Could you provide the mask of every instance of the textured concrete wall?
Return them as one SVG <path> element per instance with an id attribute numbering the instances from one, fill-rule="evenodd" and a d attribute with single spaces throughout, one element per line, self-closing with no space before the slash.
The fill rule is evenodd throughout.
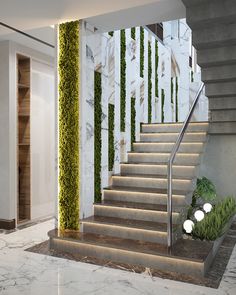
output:
<path id="1" fill-rule="evenodd" d="M 212 180 L 216 187 L 218 196 L 221 198 L 227 197 L 228 195 L 236 197 L 236 135 L 210 135 L 207 143 L 205 152 L 202 157 L 201 165 L 200 170 L 200 175 L 205 176 L 211 180 Z"/>

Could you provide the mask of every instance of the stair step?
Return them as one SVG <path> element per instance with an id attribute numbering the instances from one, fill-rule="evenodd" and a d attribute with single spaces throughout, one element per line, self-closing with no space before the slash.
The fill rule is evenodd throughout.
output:
<path id="1" fill-rule="evenodd" d="M 166 188 L 167 186 L 167 177 L 165 176 L 160 176 L 138 175 L 133 175 L 125 176 L 115 175 L 113 176 L 112 177 L 112 185 L 117 186 L 129 186 L 133 187 L 154 188 Z M 172 185 L 174 189 L 176 189 L 188 191 L 192 189 L 193 185 L 195 182 L 191 179 L 184 179 L 179 177 L 175 177 L 172 182 Z"/>
<path id="2" fill-rule="evenodd" d="M 209 134 L 232 134 L 236 134 L 236 122 L 212 122 L 210 123 Z"/>
<path id="3" fill-rule="evenodd" d="M 95 257 L 99 259 L 105 259 L 109 261 L 138 265 L 143 265 L 144 267 L 148 267 L 165 271 L 177 272 L 197 276 L 203 276 L 209 263 L 208 257 L 211 255 L 213 244 L 208 242 L 186 240 L 180 239 L 174 245 L 171 254 L 169 253 L 167 248 L 165 245 L 137 240 L 126 239 L 95 234 L 72 232 L 60 232 L 57 230 L 53 230 L 48 233 L 50 240 L 50 248 L 57 250 L 74 254 L 79 254 L 84 256 Z"/>
<path id="4" fill-rule="evenodd" d="M 197 53 L 198 64 L 202 67 L 202 69 L 206 67 L 216 66 L 225 65 L 229 65 L 236 64 L 236 45 L 231 45 L 233 46 L 226 46 L 214 48 L 206 49 L 199 49 Z"/>
<path id="5" fill-rule="evenodd" d="M 156 175 L 154 176 L 161 175 L 167 175 L 167 164 L 165 165 L 161 165 L 153 163 L 122 163 L 120 166 L 121 171 L 121 175 L 137 174 Z M 195 166 L 182 166 L 174 165 L 173 168 L 173 175 L 175 176 L 179 176 L 183 177 L 192 178 L 196 176 L 196 170 L 197 170 Z"/>
<path id="6" fill-rule="evenodd" d="M 187 16 L 188 23 L 192 30 L 197 28 L 208 27 L 214 23 L 226 23 L 235 22 L 236 16 L 236 7 L 235 0 L 214 1 L 210 0 L 206 0 L 203 2 L 198 2 L 199 5 L 189 6 L 186 12 Z M 188 0 L 183 2 L 185 3 L 189 1 Z"/>
<path id="7" fill-rule="evenodd" d="M 133 150 L 136 152 L 171 152 L 175 144 L 176 143 L 164 142 L 134 142 L 133 145 Z M 188 143 L 184 142 L 186 143 L 181 143 L 179 150 L 179 152 L 183 152 L 186 153 L 190 152 L 191 153 L 201 153 L 203 149 L 204 144 L 202 142 L 198 142 Z"/>
<path id="8" fill-rule="evenodd" d="M 231 97 L 235 97 L 236 95 L 236 83 L 234 82 L 225 82 L 221 83 L 211 83 L 206 85 L 206 95 L 208 98 Z"/>
<path id="9" fill-rule="evenodd" d="M 202 68 L 201 74 L 202 80 L 202 81 L 206 83 L 219 82 L 227 82 L 236 81 L 236 65 L 234 64 L 230 65 L 225 65 L 212 67 L 206 68 Z"/>
<path id="10" fill-rule="evenodd" d="M 229 122 L 236 121 L 236 109 L 222 109 L 220 110 L 211 110 L 211 121 L 224 122 Z"/>
<path id="11" fill-rule="evenodd" d="M 156 243 L 167 244 L 167 224 L 163 223 L 160 223 L 144 221 L 128 219 L 124 219 L 109 217 L 98 216 L 94 216 L 86 219 L 82 220 L 83 228 L 83 232 L 109 236 L 117 237 L 126 239 L 139 240 L 151 242 Z"/>
<path id="12" fill-rule="evenodd" d="M 166 132 L 180 132 L 182 127 L 183 127 L 183 123 L 158 123 L 156 124 L 142 124 L 142 128 L 141 128 L 143 133 L 153 133 L 161 132 L 159 133 Z M 208 130 L 208 122 L 195 122 L 193 123 L 189 123 L 188 130 L 190 132 L 199 132 L 203 131 L 203 132 Z"/>
<path id="13" fill-rule="evenodd" d="M 156 204 L 167 205 L 167 189 L 157 189 L 147 188 L 129 187 L 111 186 L 104 189 L 103 192 L 103 196 L 105 201 L 117 201 L 132 202 L 152 204 Z M 173 206 L 183 206 L 190 205 L 192 197 L 192 191 L 186 192 L 177 190 L 173 190 L 173 196 L 172 194 L 173 202 Z"/>
<path id="14" fill-rule="evenodd" d="M 154 153 L 142 152 L 144 153 L 138 152 L 129 152 L 128 155 L 128 162 L 131 163 L 159 163 L 167 163 L 170 157 L 170 153 Z M 198 153 L 178 153 L 176 156 L 174 163 L 176 164 L 187 165 L 198 165 L 200 161 L 200 154 Z"/>
<path id="15" fill-rule="evenodd" d="M 193 30 L 192 35 L 193 45 L 194 45 L 196 49 L 213 48 L 224 46 L 227 46 L 236 45 L 236 23 L 229 24 L 219 23 L 218 23 L 211 26 L 203 28 L 201 28 Z"/>
<path id="16" fill-rule="evenodd" d="M 176 142 L 179 133 L 160 133 L 162 134 L 154 133 L 141 133 L 140 136 L 140 141 L 143 142 Z M 183 142 L 204 142 L 206 139 L 207 132 L 198 132 L 190 133 L 192 132 L 188 132 L 184 135 Z"/>
<path id="17" fill-rule="evenodd" d="M 210 98 L 209 101 L 209 109 L 211 110 L 215 110 L 236 109 L 236 97 L 227 97 L 223 98 L 222 97 L 218 98 Z"/>
<path id="18" fill-rule="evenodd" d="M 140 220 L 154 222 L 167 223 L 167 205 L 162 205 L 142 203 L 134 203 L 136 202 L 130 203 L 128 202 L 110 201 L 105 200 L 101 203 L 94 203 L 94 216 L 102 216 L 118 218 L 127 219 Z M 180 216 L 179 212 L 173 212 L 172 216 L 174 224 L 180 222 Z M 177 208 L 174 209 L 177 210 Z"/>

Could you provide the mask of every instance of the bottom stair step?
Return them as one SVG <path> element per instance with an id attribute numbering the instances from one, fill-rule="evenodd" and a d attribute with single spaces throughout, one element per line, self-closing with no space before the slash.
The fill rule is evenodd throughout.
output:
<path id="1" fill-rule="evenodd" d="M 81 221 L 83 228 L 83 232 L 88 233 L 98 234 L 116 237 L 128 239 L 139 240 L 163 244 L 167 244 L 167 223 L 161 223 L 145 221 L 128 219 L 123 219 L 119 218 L 98 216 L 92 216 Z M 173 235 L 173 240 L 176 240 L 177 234 L 177 229 L 182 229 L 181 225 L 180 227 L 175 226 L 175 229 Z"/>
<path id="2" fill-rule="evenodd" d="M 53 230 L 48 233 L 50 240 L 50 247 L 55 250 L 86 256 L 95 257 L 99 259 L 104 259 L 112 261 L 136 265 L 140 265 L 151 268 L 158 269 L 165 271 L 177 272 L 195 276 L 203 276 L 210 265 L 212 256 L 213 243 L 208 242 L 187 240 L 179 239 L 173 247 L 170 255 L 166 246 L 160 244 L 141 241 L 93 234 L 74 232 L 60 232 L 57 230 Z"/>

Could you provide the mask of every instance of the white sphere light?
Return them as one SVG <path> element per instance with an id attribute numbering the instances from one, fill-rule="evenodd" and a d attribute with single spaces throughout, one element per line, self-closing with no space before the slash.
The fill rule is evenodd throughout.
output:
<path id="1" fill-rule="evenodd" d="M 192 220 L 186 220 L 183 225 L 184 229 L 186 232 L 187 233 L 191 233 L 193 229 L 194 225 L 194 224 Z"/>
<path id="2" fill-rule="evenodd" d="M 207 213 L 209 213 L 212 209 L 212 205 L 209 203 L 205 203 L 203 207 L 204 211 Z"/>
<path id="3" fill-rule="evenodd" d="M 197 221 L 200 221 L 204 219 L 204 212 L 200 210 L 198 210 L 194 213 L 194 217 L 195 217 Z"/>

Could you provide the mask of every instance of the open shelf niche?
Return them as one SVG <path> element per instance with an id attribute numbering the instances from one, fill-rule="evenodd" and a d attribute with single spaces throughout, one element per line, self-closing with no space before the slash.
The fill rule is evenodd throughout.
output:
<path id="1" fill-rule="evenodd" d="M 18 104 L 18 223 L 30 220 L 31 216 L 31 183 L 30 178 L 31 174 L 30 163 L 30 97 L 31 93 L 30 88 L 30 58 L 19 54 L 17 54 L 17 69 L 18 77 L 17 82 Z"/>

